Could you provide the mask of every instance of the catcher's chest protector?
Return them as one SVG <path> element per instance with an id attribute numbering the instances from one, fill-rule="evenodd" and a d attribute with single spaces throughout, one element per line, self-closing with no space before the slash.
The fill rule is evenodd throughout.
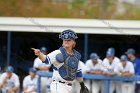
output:
<path id="1" fill-rule="evenodd" d="M 60 47 L 60 50 L 64 58 L 64 63 L 58 70 L 60 75 L 63 79 L 71 81 L 75 79 L 78 67 L 79 61 L 81 57 L 80 53 L 75 50 L 73 50 L 74 55 L 73 53 L 73 55 L 69 55 L 63 47 Z"/>

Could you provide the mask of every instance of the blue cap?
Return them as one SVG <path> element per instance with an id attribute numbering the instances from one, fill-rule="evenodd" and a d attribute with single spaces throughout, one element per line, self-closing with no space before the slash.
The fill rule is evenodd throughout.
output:
<path id="1" fill-rule="evenodd" d="M 135 50 L 132 48 L 131 48 L 127 50 L 126 54 L 135 54 Z"/>
<path id="2" fill-rule="evenodd" d="M 36 72 L 38 70 L 36 68 L 32 67 L 30 69 L 29 67 L 29 72 Z"/>
<path id="3" fill-rule="evenodd" d="M 122 55 L 120 58 L 121 61 L 127 61 L 128 59 L 126 55 Z"/>
<path id="4" fill-rule="evenodd" d="M 115 54 L 115 49 L 112 47 L 110 47 L 110 49 L 109 47 L 107 51 L 110 51 Z"/>
<path id="5" fill-rule="evenodd" d="M 41 47 L 40 50 L 42 52 L 46 52 L 47 50 L 47 48 L 45 47 Z"/>
<path id="6" fill-rule="evenodd" d="M 8 66 L 6 70 L 6 72 L 14 72 L 14 68 L 12 66 Z"/>
<path id="7" fill-rule="evenodd" d="M 90 59 L 95 60 L 96 60 L 100 57 L 95 53 L 91 53 L 90 55 Z"/>

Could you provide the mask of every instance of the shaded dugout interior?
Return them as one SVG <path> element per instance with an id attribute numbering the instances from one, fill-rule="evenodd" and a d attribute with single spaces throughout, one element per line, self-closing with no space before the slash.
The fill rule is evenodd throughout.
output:
<path id="1" fill-rule="evenodd" d="M 32 47 L 37 48 L 39 48 L 43 46 L 47 47 L 48 53 L 52 52 L 54 50 L 59 48 L 62 44 L 62 40 L 60 39 L 59 38 L 58 33 L 41 33 L 23 32 L 11 32 L 11 49 L 10 64 L 16 68 L 19 70 L 17 71 L 22 71 L 27 72 L 29 67 L 33 66 L 33 62 L 36 57 L 31 49 Z M 98 53 L 98 54 L 102 60 L 105 57 L 106 51 L 109 47 L 114 47 L 116 50 L 116 56 L 120 57 L 128 48 L 134 48 L 136 51 L 138 58 L 140 55 L 140 44 L 138 41 L 140 40 L 140 36 L 121 35 L 113 35 L 95 34 L 89 34 L 88 36 L 88 40 L 87 45 L 88 43 L 87 49 L 88 57 L 90 54 L 90 53 L 94 52 Z M 7 32 L 0 32 L 0 65 L 3 69 L 6 65 L 7 55 Z M 83 34 L 78 34 L 79 39 L 75 41 L 77 42 L 76 48 L 82 55 L 82 59 L 80 60 L 84 61 L 84 50 L 85 44 L 84 39 L 85 41 L 85 35 Z"/>

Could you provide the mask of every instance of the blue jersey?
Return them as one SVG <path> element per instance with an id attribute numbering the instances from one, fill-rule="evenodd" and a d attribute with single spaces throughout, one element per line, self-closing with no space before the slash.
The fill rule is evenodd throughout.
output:
<path id="1" fill-rule="evenodd" d="M 131 60 L 129 61 L 133 62 L 135 70 L 135 75 L 140 75 L 140 59 L 138 58 L 133 59 L 135 60 Z"/>

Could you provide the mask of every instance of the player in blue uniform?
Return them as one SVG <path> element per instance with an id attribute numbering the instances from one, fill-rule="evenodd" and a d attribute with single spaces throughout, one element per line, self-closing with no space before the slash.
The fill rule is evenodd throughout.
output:
<path id="1" fill-rule="evenodd" d="M 130 48 L 131 49 L 128 49 L 126 53 L 129 59 L 129 61 L 131 61 L 134 65 L 135 70 L 135 74 L 136 76 L 140 76 L 140 59 L 135 56 L 136 53 L 134 49 Z M 136 84 L 136 92 L 140 92 L 140 81 L 137 81 Z"/>

